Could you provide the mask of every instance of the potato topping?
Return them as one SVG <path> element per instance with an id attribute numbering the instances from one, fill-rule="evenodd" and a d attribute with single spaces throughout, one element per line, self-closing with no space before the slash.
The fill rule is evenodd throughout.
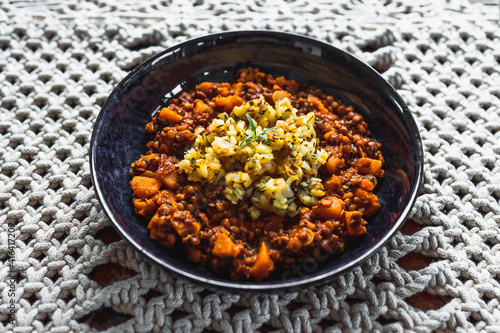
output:
<path id="1" fill-rule="evenodd" d="M 329 154 L 318 146 L 319 140 L 314 129 L 315 115 L 311 112 L 297 117 L 297 110 L 293 108 L 286 94 L 276 94 L 272 97 L 283 97 L 272 106 L 262 98 L 249 101 L 240 106 L 235 106 L 230 114 L 222 113 L 205 129 L 197 130 L 197 137 L 189 150 L 184 154 L 184 158 L 176 165 L 187 173 L 190 181 L 215 183 L 224 182 L 226 187 L 224 192 L 228 200 L 235 204 L 249 198 L 253 205 L 247 209 L 253 218 L 257 218 L 264 212 L 293 216 L 298 215 L 298 208 L 295 202 L 296 197 L 306 206 L 313 206 L 325 193 L 320 179 L 316 177 L 320 166 L 326 163 Z"/>

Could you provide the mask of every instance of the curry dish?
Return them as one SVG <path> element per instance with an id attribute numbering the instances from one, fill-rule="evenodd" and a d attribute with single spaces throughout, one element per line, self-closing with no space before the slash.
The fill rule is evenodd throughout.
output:
<path id="1" fill-rule="evenodd" d="M 349 239 L 363 235 L 366 231 L 366 219 L 376 213 L 379 207 L 378 197 L 372 192 L 384 174 L 381 144 L 370 138 L 367 124 L 352 106 L 347 106 L 316 88 L 280 77 L 275 78 L 254 68 L 245 68 L 238 71 L 234 81 L 222 83 L 202 82 L 191 91 L 182 93 L 159 111 L 145 127 L 151 138 L 147 145 L 147 152 L 132 164 L 130 185 L 134 193 L 133 203 L 136 213 L 147 218 L 151 238 L 167 248 L 182 244 L 190 260 L 201 265 L 208 265 L 221 275 L 229 274 L 232 280 L 248 279 L 263 280 L 278 268 L 286 268 L 294 263 L 324 255 L 341 253 Z"/>

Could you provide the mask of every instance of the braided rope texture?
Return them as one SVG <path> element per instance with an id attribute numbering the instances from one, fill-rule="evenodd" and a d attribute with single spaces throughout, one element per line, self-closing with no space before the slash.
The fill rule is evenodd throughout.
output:
<path id="1" fill-rule="evenodd" d="M 0 332 L 63 332 L 98 331 L 84 321 L 105 307 L 128 317 L 126 321 L 107 330 L 111 332 L 194 332 L 211 331 L 234 332 L 456 332 L 500 332 L 500 32 L 497 8 L 461 1 L 376 1 L 250 0 L 244 1 L 182 0 L 66 0 L 32 1 L 0 2 Z M 398 232 L 384 248 L 356 269 L 335 279 L 329 284 L 300 291 L 250 295 L 213 292 L 174 276 L 148 261 L 123 240 L 106 245 L 95 234 L 111 225 L 97 201 L 90 179 L 88 150 L 93 124 L 106 97 L 127 72 L 152 55 L 183 40 L 208 33 L 237 29 L 269 29 L 306 34 L 354 53 L 378 70 L 401 94 L 414 114 L 422 136 L 425 158 L 425 182 L 410 217 L 423 228 L 409 236 Z M 8 225 L 15 227 L 16 325 L 9 324 Z M 112 263 L 138 274 L 102 287 L 90 275 L 97 266 Z M 423 292 L 448 298 L 449 302 L 436 310 L 422 310 L 409 305 L 404 299 Z M 407 271 L 396 262 L 413 251 L 432 259 L 428 267 Z"/>

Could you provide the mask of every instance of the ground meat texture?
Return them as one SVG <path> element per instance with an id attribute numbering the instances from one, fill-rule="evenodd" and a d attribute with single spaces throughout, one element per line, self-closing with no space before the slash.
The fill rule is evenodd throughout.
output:
<path id="1" fill-rule="evenodd" d="M 143 155 L 131 165 L 131 188 L 134 193 L 133 203 L 136 213 L 147 218 L 151 237 L 163 246 L 172 247 L 179 243 L 183 245 L 190 260 L 199 264 L 211 266 L 213 270 L 234 280 L 247 279 L 261 281 L 269 277 L 274 270 L 323 254 L 334 255 L 342 252 L 349 238 L 362 236 L 366 231 L 366 218 L 375 214 L 379 207 L 378 197 L 373 193 L 379 179 L 384 176 L 381 144 L 371 139 L 368 125 L 352 106 L 344 105 L 333 97 L 325 94 L 319 89 L 279 77 L 275 78 L 254 68 L 240 69 L 233 81 L 221 83 L 203 82 L 190 91 L 183 92 L 158 112 L 145 127 L 151 138 Z M 286 97 L 299 114 L 315 113 L 316 119 L 314 127 L 321 147 L 329 154 L 328 162 L 320 168 L 318 176 L 322 181 L 326 194 L 313 207 L 302 207 L 294 218 L 268 214 L 253 220 L 247 210 L 252 204 L 245 200 L 234 206 L 224 195 L 225 183 L 199 183 L 188 181 L 184 171 L 176 166 L 195 139 L 196 128 L 206 128 L 217 115 L 224 112 L 229 114 L 233 108 L 261 96 L 274 107 L 274 101 Z"/>

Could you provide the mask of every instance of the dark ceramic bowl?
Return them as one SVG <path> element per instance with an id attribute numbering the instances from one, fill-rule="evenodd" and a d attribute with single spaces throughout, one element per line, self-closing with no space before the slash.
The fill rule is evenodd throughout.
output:
<path id="1" fill-rule="evenodd" d="M 417 196 L 422 179 L 423 162 L 421 141 L 415 121 L 401 97 L 375 70 L 351 54 L 317 40 L 294 34 L 266 31 L 237 31 L 210 35 L 190 40 L 168 49 L 149 59 L 132 71 L 112 92 L 98 116 L 92 136 L 90 161 L 93 184 L 103 208 L 120 234 L 147 258 L 175 273 L 212 287 L 222 287 L 238 290 L 267 290 L 325 283 L 334 276 L 353 268 L 381 248 L 404 222 Z M 349 243 L 343 254 L 332 257 L 317 257 L 315 263 L 297 263 L 289 269 L 275 272 L 264 282 L 237 282 L 218 277 L 209 269 L 190 262 L 180 248 L 166 249 L 150 239 L 146 221 L 134 213 L 129 172 L 130 164 L 146 151 L 145 145 L 149 139 L 145 127 L 157 109 L 171 98 L 203 81 L 227 82 L 233 79 L 236 70 L 247 66 L 254 66 L 265 72 L 315 86 L 355 107 L 364 117 L 374 138 L 383 144 L 382 151 L 385 158 L 385 176 L 379 183 L 375 191 L 379 198 L 381 206 L 377 214 L 370 219 L 365 235 Z"/>

